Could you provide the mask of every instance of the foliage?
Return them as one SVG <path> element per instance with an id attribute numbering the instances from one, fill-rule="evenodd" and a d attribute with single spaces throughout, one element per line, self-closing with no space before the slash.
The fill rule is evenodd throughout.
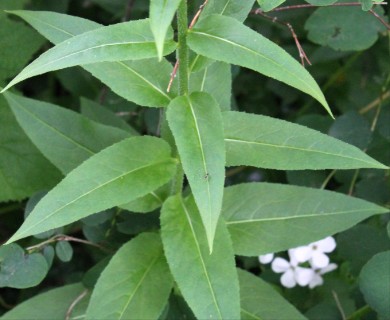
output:
<path id="1" fill-rule="evenodd" d="M 1 217 L 0 278 L 0 319 L 195 319 L 374 319 L 384 319 L 390 313 L 387 293 L 389 276 L 390 138 L 390 84 L 388 11 L 368 0 L 352 3 L 323 0 L 302 2 L 277 0 L 139 1 L 129 0 L 0 0 L 0 28 L 0 85 L 3 89 L 0 98 L 0 213 Z M 260 265 L 257 257 L 279 252 L 271 267 Z M 286 289 L 279 286 L 279 277 L 272 270 L 283 273 Z M 317 253 L 317 269 L 311 266 Z M 307 273 L 303 282 L 298 271 Z M 303 251 L 312 255 L 302 258 Z"/>

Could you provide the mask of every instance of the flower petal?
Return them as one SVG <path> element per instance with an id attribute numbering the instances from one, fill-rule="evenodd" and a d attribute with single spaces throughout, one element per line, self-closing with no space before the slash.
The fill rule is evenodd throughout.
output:
<path id="1" fill-rule="evenodd" d="M 274 272 L 279 273 L 286 272 L 289 268 L 290 270 L 290 263 L 286 260 L 282 258 L 278 257 L 273 260 L 271 267 Z"/>
<path id="2" fill-rule="evenodd" d="M 333 251 L 336 247 L 336 242 L 334 238 L 330 236 L 322 240 L 315 242 L 315 246 L 316 246 L 318 251 L 324 252 L 328 253 Z"/>
<path id="3" fill-rule="evenodd" d="M 330 264 L 323 268 L 319 270 L 319 274 L 323 275 L 324 274 L 332 271 L 336 269 L 337 269 L 337 264 L 333 263 L 330 263 Z"/>
<path id="4" fill-rule="evenodd" d="M 259 258 L 260 263 L 264 264 L 268 264 L 269 263 L 273 260 L 274 256 L 274 254 L 272 253 L 268 253 L 270 254 L 260 255 Z"/>
<path id="5" fill-rule="evenodd" d="M 317 251 L 314 251 L 312 257 L 310 261 L 310 265 L 315 269 L 319 269 L 324 268 L 329 265 L 329 257 L 325 254 L 321 252 Z"/>
<path id="6" fill-rule="evenodd" d="M 323 280 L 323 279 L 320 274 L 316 273 L 315 272 L 312 278 L 312 279 L 309 284 L 309 288 L 313 289 L 314 287 L 322 285 L 324 281 Z"/>
<path id="7" fill-rule="evenodd" d="M 288 250 L 289 255 L 292 260 L 295 260 L 301 263 L 304 262 L 308 261 L 311 257 L 313 252 L 312 248 L 309 246 L 303 246 Z"/>
<path id="8" fill-rule="evenodd" d="M 289 269 L 282 275 L 280 280 L 283 286 L 287 288 L 291 288 L 295 287 L 296 283 L 296 281 L 294 275 L 294 271 L 291 269 Z"/>
<path id="9" fill-rule="evenodd" d="M 300 286 L 304 286 L 308 285 L 313 278 L 315 274 L 314 270 L 313 269 L 298 267 L 295 270 L 295 277 L 296 281 Z"/>

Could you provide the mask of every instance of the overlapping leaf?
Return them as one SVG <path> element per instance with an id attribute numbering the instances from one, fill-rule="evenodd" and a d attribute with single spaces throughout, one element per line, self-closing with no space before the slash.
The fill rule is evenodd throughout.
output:
<path id="1" fill-rule="evenodd" d="M 246 271 L 237 268 L 238 273 L 240 288 L 241 314 L 241 319 L 262 319 L 283 320 L 287 319 L 302 320 L 307 319 L 301 313 L 268 284 L 260 278 Z"/>
<path id="2" fill-rule="evenodd" d="M 242 165 L 247 165 L 266 168 L 289 170 L 314 169 L 338 169 L 371 168 L 387 169 L 386 166 L 373 159 L 357 148 L 353 146 L 306 127 L 280 120 L 264 116 L 237 112 L 224 112 L 223 117 L 225 134 L 227 166 Z"/>
<path id="3" fill-rule="evenodd" d="M 144 233 L 125 244 L 118 250 L 100 276 L 98 281 L 95 286 L 87 312 L 86 319 L 157 319 L 162 312 L 165 305 L 167 303 L 173 282 L 164 254 L 160 237 L 158 234 Z"/>
<path id="4" fill-rule="evenodd" d="M 252 256 L 280 251 L 319 240 L 327 236 L 347 229 L 361 221 L 373 215 L 388 212 L 387 209 L 360 199 L 329 191 L 287 185 L 263 183 L 249 183 L 226 188 L 224 194 L 224 199 L 222 212 L 231 235 L 236 254 Z"/>
<path id="5" fill-rule="evenodd" d="M 331 115 L 331 112 L 320 88 L 310 74 L 293 58 L 281 48 L 258 33 L 245 26 L 233 18 L 222 16 L 212 15 L 197 23 L 193 29 L 189 30 L 188 39 L 188 46 L 197 53 L 213 59 L 242 66 L 251 69 L 285 83 L 310 95 L 320 102 Z"/>
<path id="6" fill-rule="evenodd" d="M 140 105 L 152 107 L 161 106 L 167 106 L 176 92 L 176 83 L 175 81 L 170 94 L 165 93 L 173 68 L 165 59 L 158 63 L 157 59 L 147 59 L 145 60 L 106 62 L 82 66 L 89 72 L 109 87 L 116 93 L 121 96 Z M 26 21 L 50 41 L 56 44 L 69 39 L 74 36 L 102 27 L 103 26 L 92 21 L 72 16 L 50 12 L 18 11 L 13 11 L 12 13 L 17 15 Z"/>
<path id="7" fill-rule="evenodd" d="M 223 137 L 222 119 L 219 107 L 213 98 L 209 94 L 198 92 L 192 94 L 188 97 L 181 96 L 173 100 L 168 107 L 167 116 L 168 122 L 174 136 L 182 163 L 184 171 L 188 179 L 203 221 L 211 250 L 216 226 L 221 208 L 223 192 L 224 179 L 225 153 Z"/>
<path id="8" fill-rule="evenodd" d="M 18 76 L 13 79 L 3 91 L 17 83 L 31 77 L 48 72 L 78 65 L 89 64 L 99 62 L 145 59 L 158 56 L 156 50 L 154 43 L 153 36 L 150 30 L 149 20 L 137 20 L 99 28 L 82 34 L 60 43 L 43 54 L 24 69 Z M 171 40 L 167 40 L 165 47 L 165 54 L 172 52 L 175 48 L 175 43 Z M 167 37 L 172 39 L 172 31 Z"/>
<path id="9" fill-rule="evenodd" d="M 192 197 L 184 201 L 179 194 L 168 199 L 163 205 L 161 218 L 162 228 L 162 238 L 166 257 L 172 273 L 185 299 L 198 319 L 239 319 L 239 293 L 237 276 L 231 242 L 223 220 L 218 224 L 216 232 L 213 253 L 209 254 L 208 242 L 197 207 Z"/>
<path id="10" fill-rule="evenodd" d="M 40 319 L 44 320 L 63 319 L 68 315 L 72 320 L 79 316 L 84 316 L 89 297 L 83 286 L 79 283 L 74 284 L 68 285 L 50 290 L 35 296 L 19 304 L 1 317 L 2 320 Z M 69 307 L 78 297 L 81 297 L 81 301 L 69 313 Z"/>
<path id="11" fill-rule="evenodd" d="M 168 144 L 162 140 L 157 138 L 144 136 L 145 137 L 135 137 L 124 140 L 105 149 L 87 160 L 74 170 L 39 202 L 20 228 L 7 243 L 9 243 L 25 237 L 65 225 L 97 212 L 128 202 L 145 195 L 167 182 L 173 175 L 176 165 L 176 161 L 170 157 L 170 149 Z"/>
<path id="12" fill-rule="evenodd" d="M 84 161 L 101 150 L 113 144 L 131 136 L 131 134 L 123 130 L 103 125 L 90 120 L 75 112 L 52 104 L 26 98 L 9 93 L 4 94 L 20 125 L 33 142 L 45 156 L 65 174 L 69 172 L 79 165 Z"/>
<path id="13" fill-rule="evenodd" d="M 40 190 L 53 187 L 61 178 L 61 174 L 39 151 L 31 142 L 18 124 L 4 97 L 0 96 L 0 121 L 1 125 L 0 144 L 0 201 L 20 200 L 29 196 Z"/>
<path id="14" fill-rule="evenodd" d="M 155 39 L 159 60 L 161 60 L 163 55 L 163 51 L 165 38 L 166 34 L 171 23 L 175 13 L 181 1 L 182 0 L 150 0 L 150 23 L 153 34 Z"/>

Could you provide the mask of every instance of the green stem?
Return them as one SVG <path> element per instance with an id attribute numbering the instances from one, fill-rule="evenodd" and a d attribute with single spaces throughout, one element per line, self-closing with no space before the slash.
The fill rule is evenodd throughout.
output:
<path id="1" fill-rule="evenodd" d="M 178 52 L 179 70 L 178 74 L 179 78 L 179 95 L 188 95 L 188 56 L 187 37 L 188 23 L 187 0 L 182 0 L 177 12 L 178 34 Z"/>
<path id="2" fill-rule="evenodd" d="M 367 305 L 366 305 L 361 308 L 357 310 L 346 319 L 349 320 L 356 320 L 360 319 L 367 314 L 373 310 Z"/>

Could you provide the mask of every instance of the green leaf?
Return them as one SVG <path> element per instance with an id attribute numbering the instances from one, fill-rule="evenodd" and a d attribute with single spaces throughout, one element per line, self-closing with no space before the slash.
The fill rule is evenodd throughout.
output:
<path id="1" fill-rule="evenodd" d="M 167 116 L 168 122 L 174 136 L 185 173 L 189 182 L 193 194 L 200 212 L 207 236 L 210 248 L 212 250 L 214 235 L 221 209 L 223 193 L 225 170 L 225 153 L 223 137 L 222 117 L 219 107 L 213 98 L 209 94 L 198 92 L 192 94 L 188 97 L 181 96 L 174 99 L 168 107 Z"/>
<path id="2" fill-rule="evenodd" d="M 72 259 L 73 253 L 73 249 L 71 245 L 70 245 L 68 241 L 58 241 L 56 244 L 55 249 L 57 257 L 63 262 L 68 262 Z"/>
<path id="3" fill-rule="evenodd" d="M 167 182 L 173 175 L 176 165 L 176 161 L 170 157 L 170 149 L 168 144 L 161 139 L 145 136 L 143 137 L 134 137 L 124 140 L 105 149 L 87 160 L 74 170 L 39 202 L 20 228 L 7 243 L 9 243 L 25 237 L 71 223 L 92 214 L 127 202 L 147 194 Z"/>
<path id="4" fill-rule="evenodd" d="M 79 165 L 84 161 L 101 150 L 132 135 L 128 132 L 115 128 L 99 124 L 73 111 L 45 102 L 30 99 L 15 95 L 7 92 L 5 96 L 20 125 L 32 141 L 45 156 L 57 167 L 65 174 L 69 172 Z"/>
<path id="5" fill-rule="evenodd" d="M 128 60 L 129 59 L 143 59 L 156 57 L 157 53 L 154 45 L 153 36 L 150 30 L 149 20 L 137 20 L 104 27 L 81 34 L 63 42 L 57 45 L 43 54 L 29 65 L 16 77 L 12 80 L 2 92 L 6 90 L 17 83 L 34 76 L 39 75 L 44 73 L 78 65 L 89 64 L 98 62 Z M 176 46 L 173 40 L 168 40 L 165 46 L 165 54 L 172 52 Z M 167 37 L 172 38 L 172 31 Z"/>
<path id="6" fill-rule="evenodd" d="M 372 0 L 359 0 L 360 3 L 361 1 L 362 6 L 362 10 L 365 11 L 370 11 L 368 10 L 372 9 L 373 5 L 374 4 Z"/>
<path id="7" fill-rule="evenodd" d="M 166 257 L 172 273 L 185 299 L 198 319 L 239 319 L 239 292 L 233 252 L 230 239 L 223 221 L 218 224 L 216 232 L 213 253 L 209 253 L 207 237 L 193 197 L 183 200 L 179 194 L 168 199 L 163 205 L 161 217 L 162 238 Z"/>
<path id="8" fill-rule="evenodd" d="M 25 254 L 22 248 L 15 244 L 11 244 L 4 246 L 0 246 L 0 287 L 9 287 L 21 289 L 36 286 L 44 279 L 48 271 L 48 266 L 46 260 L 43 255 L 39 253 Z"/>
<path id="9" fill-rule="evenodd" d="M 237 268 L 239 278 L 240 288 L 241 312 L 241 319 L 261 319 L 284 320 L 288 319 L 301 320 L 307 319 L 302 314 L 267 283 L 260 278 L 246 271 Z"/>
<path id="10" fill-rule="evenodd" d="M 105 62 L 83 66 L 90 73 L 101 81 L 119 95 L 142 106 L 157 107 L 159 106 L 164 107 L 168 105 L 176 91 L 176 81 L 174 84 L 169 95 L 166 90 L 173 68 L 169 62 L 165 60 L 159 62 L 155 59 L 145 59 L 147 60 L 133 61 Z M 76 35 L 100 28 L 102 25 L 80 18 L 52 12 L 14 11 L 12 13 L 17 15 L 33 26 L 36 30 L 52 42 L 56 44 L 69 39 Z"/>
<path id="11" fill-rule="evenodd" d="M 1 317 L 1 320 L 13 320 L 36 319 L 48 320 L 59 319 L 65 319 L 70 305 L 86 291 L 80 283 L 77 283 L 53 289 L 37 295 L 19 304 Z M 89 298 L 83 296 L 82 300 L 80 301 L 72 311 L 69 319 L 76 319 L 76 316 L 84 315 L 88 299 Z"/>
<path id="12" fill-rule="evenodd" d="M 338 1 L 339 0 L 304 0 L 307 2 L 316 6 L 327 6 L 332 4 Z M 372 0 L 368 0 L 370 1 Z"/>
<path id="13" fill-rule="evenodd" d="M 100 104 L 90 100 L 81 97 L 80 102 L 81 100 L 81 105 L 80 109 L 81 113 L 92 120 L 100 123 L 106 125 L 118 128 L 124 130 L 128 132 L 132 135 L 139 135 L 139 133 L 126 122 L 122 119 L 106 108 Z"/>
<path id="14" fill-rule="evenodd" d="M 198 22 L 194 28 L 188 32 L 188 44 L 191 49 L 198 53 L 210 58 L 242 66 L 248 68 L 285 83 L 302 91 L 310 95 L 319 101 L 332 116 L 330 109 L 318 85 L 309 73 L 293 58 L 281 48 L 258 33 L 245 26 L 233 18 L 214 15 Z"/>
<path id="15" fill-rule="evenodd" d="M 85 319 L 157 319 L 162 312 L 168 300 L 172 288 L 173 282 L 164 254 L 159 234 L 148 233 L 144 233 L 122 246 L 113 257 L 101 275 L 94 289 Z"/>
<path id="16" fill-rule="evenodd" d="M 1 49 L 0 70 L 0 85 L 4 84 L 7 79 L 16 75 L 31 59 L 33 55 L 43 44 L 45 42 L 43 38 L 38 35 L 28 27 L 18 22 L 9 19 L 4 15 L 2 10 L 6 8 L 11 8 L 15 5 L 18 6 L 20 1 L 13 1 L 16 3 L 7 3 L 3 4 L 4 0 L 0 6 L 0 45 Z"/>
<path id="17" fill-rule="evenodd" d="M 182 0 L 150 0 L 150 23 L 151 29 L 153 33 L 156 45 L 159 60 L 161 60 L 163 56 L 164 43 L 167 32 L 169 28 L 174 17 L 176 11 L 181 1 Z"/>
<path id="18" fill-rule="evenodd" d="M 390 297 L 389 293 L 390 283 L 389 271 L 390 261 L 390 251 L 386 251 L 378 254 L 371 258 L 363 268 L 360 274 L 359 285 L 362 292 L 367 303 L 385 319 L 390 313 Z"/>
<path id="19" fill-rule="evenodd" d="M 315 169 L 338 169 L 371 168 L 387 169 L 387 167 L 373 159 L 357 148 L 314 130 L 281 120 L 259 115 L 249 114 L 231 111 L 223 113 L 227 162 L 227 166 L 242 165 L 247 165 L 265 168 L 288 170 Z"/>
<path id="20" fill-rule="evenodd" d="M 327 7 L 318 9 L 306 20 L 305 29 L 308 30 L 308 38 L 313 42 L 324 46 L 328 46 L 336 50 L 347 51 L 353 50 L 360 51 L 369 48 L 375 43 L 378 38 L 378 33 L 386 29 L 377 19 L 371 15 L 363 11 L 358 7 L 338 7 Z M 378 7 L 374 11 L 383 17 L 383 9 Z"/>
<path id="21" fill-rule="evenodd" d="M 264 12 L 270 11 L 277 7 L 281 4 L 285 2 L 287 0 L 257 0 L 257 1 L 261 8 Z"/>
<path id="22" fill-rule="evenodd" d="M 31 195 L 40 190 L 53 187 L 61 178 L 61 173 L 46 159 L 42 155 L 36 147 L 32 143 L 20 127 L 8 106 L 4 97 L 0 96 L 0 121 L 1 125 L 0 144 L 0 202 L 12 200 L 20 200 Z"/>
<path id="23" fill-rule="evenodd" d="M 211 64 L 204 68 L 200 71 L 191 73 L 189 81 L 190 92 L 199 91 L 209 93 L 216 100 L 222 111 L 226 111 L 230 110 L 232 86 L 232 82 L 231 65 L 218 61 Z"/>
<path id="24" fill-rule="evenodd" d="M 231 235 L 236 255 L 255 256 L 267 253 L 277 252 L 319 240 L 327 236 L 347 229 L 370 216 L 388 212 L 389 210 L 363 200 L 329 191 L 287 185 L 263 183 L 248 183 L 226 188 L 225 192 L 222 212 Z"/>
<path id="25" fill-rule="evenodd" d="M 255 0 L 247 0 L 243 1 L 239 0 L 209 0 L 204 8 L 200 17 L 200 21 L 210 15 L 216 14 L 231 17 L 239 21 L 244 21 L 247 17 L 254 4 Z"/>

